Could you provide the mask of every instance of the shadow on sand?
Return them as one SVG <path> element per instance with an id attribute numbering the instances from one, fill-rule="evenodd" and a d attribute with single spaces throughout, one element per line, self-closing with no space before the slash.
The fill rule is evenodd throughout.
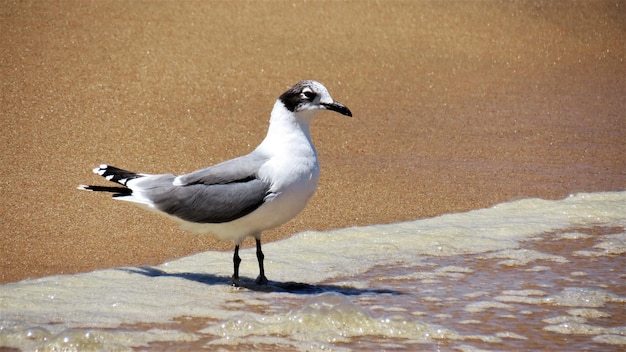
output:
<path id="1" fill-rule="evenodd" d="M 304 295 L 311 295 L 329 292 L 337 293 L 349 296 L 369 294 L 389 294 L 398 295 L 403 293 L 395 290 L 373 289 L 364 289 L 347 286 L 343 286 L 324 284 L 317 284 L 315 285 L 290 281 L 286 282 L 270 281 L 266 284 L 262 285 L 256 284 L 254 279 L 241 277 L 239 287 L 260 292 L 280 292 Z M 138 274 L 150 277 L 174 277 L 193 281 L 209 285 L 222 285 L 233 286 L 232 281 L 230 277 L 220 276 L 210 274 L 188 273 L 169 273 L 159 269 L 143 266 L 145 267 L 125 268 L 118 269 L 129 273 Z"/>

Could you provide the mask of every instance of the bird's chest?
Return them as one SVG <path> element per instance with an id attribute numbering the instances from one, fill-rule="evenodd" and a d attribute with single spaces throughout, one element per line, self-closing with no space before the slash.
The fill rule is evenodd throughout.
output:
<path id="1" fill-rule="evenodd" d="M 271 173 L 271 187 L 269 191 L 268 200 L 283 208 L 293 207 L 294 210 L 303 208 L 306 203 L 314 193 L 317 188 L 320 174 L 319 166 L 315 154 L 309 156 L 295 157 L 273 160 L 268 163 L 266 172 Z"/>
<path id="2" fill-rule="evenodd" d="M 269 170 L 272 174 L 271 178 L 272 182 L 271 191 L 276 193 L 289 192 L 299 193 L 312 188 L 315 189 L 319 179 L 320 171 L 317 159 L 314 155 L 309 156 L 297 157 L 273 160 L 268 165 Z"/>

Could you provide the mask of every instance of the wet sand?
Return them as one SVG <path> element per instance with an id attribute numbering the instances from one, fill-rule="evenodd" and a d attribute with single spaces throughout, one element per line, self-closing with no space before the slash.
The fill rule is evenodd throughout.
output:
<path id="1" fill-rule="evenodd" d="M 263 139 L 271 107 L 280 93 L 300 79 L 317 79 L 326 85 L 334 98 L 350 107 L 354 119 L 323 112 L 313 124 L 312 132 L 323 170 L 317 194 L 302 214 L 290 223 L 264 234 L 265 243 L 305 230 L 319 230 L 416 219 L 486 207 L 501 202 L 530 197 L 557 199 L 572 193 L 622 190 L 626 188 L 626 53 L 626 6 L 623 1 L 555 2 L 129 2 L 4 2 L 0 10 L 2 101 L 0 108 L 0 191 L 4 196 L 0 211 L 0 283 L 53 274 L 80 272 L 115 266 L 148 265 L 206 250 L 232 250 L 232 244 L 182 232 L 172 221 L 100 195 L 75 190 L 80 183 L 104 183 L 89 170 L 102 162 L 142 172 L 186 172 L 249 152 Z"/>

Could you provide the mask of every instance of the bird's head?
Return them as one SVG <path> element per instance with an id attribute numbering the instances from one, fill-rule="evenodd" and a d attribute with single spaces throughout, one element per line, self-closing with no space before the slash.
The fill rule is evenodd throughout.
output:
<path id="1" fill-rule="evenodd" d="M 351 117 L 352 113 L 346 106 L 334 100 L 330 95 L 327 89 L 319 82 L 311 80 L 305 80 L 299 82 L 281 95 L 279 99 L 284 105 L 286 109 L 298 115 L 312 116 L 317 112 L 321 110 L 329 110 L 337 112 L 343 115 Z"/>

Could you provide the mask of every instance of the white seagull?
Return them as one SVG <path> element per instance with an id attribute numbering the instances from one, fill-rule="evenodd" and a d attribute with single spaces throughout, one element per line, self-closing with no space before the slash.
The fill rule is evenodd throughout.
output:
<path id="1" fill-rule="evenodd" d="M 279 226 L 293 218 L 302 211 L 317 188 L 320 172 L 317 154 L 310 137 L 310 124 L 315 115 L 322 110 L 331 110 L 347 116 L 353 116 L 347 107 L 333 99 L 321 83 L 309 79 L 298 83 L 281 95 L 275 103 L 271 114 L 268 132 L 261 144 L 249 154 L 183 175 L 165 174 L 145 174 L 132 172 L 104 164 L 94 169 L 93 172 L 122 186 L 106 186 L 80 185 L 78 189 L 90 191 L 111 192 L 116 200 L 129 201 L 149 210 L 171 217 L 180 222 L 183 229 L 202 234 L 212 233 L 222 240 L 231 240 L 235 242 L 233 284 L 239 286 L 239 246 L 248 235 L 255 238 L 259 272 L 256 283 L 267 284 L 263 266 L 264 255 L 261 249 L 261 232 Z"/>

